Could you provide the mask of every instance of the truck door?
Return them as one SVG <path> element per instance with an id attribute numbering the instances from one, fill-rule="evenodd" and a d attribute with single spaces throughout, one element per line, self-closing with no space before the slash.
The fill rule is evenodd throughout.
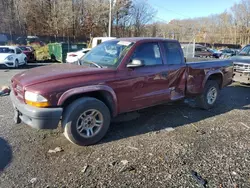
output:
<path id="1" fill-rule="evenodd" d="M 131 69 L 128 68 L 127 73 L 128 71 L 128 77 L 125 83 L 130 83 L 126 86 L 130 92 L 129 96 L 130 98 L 129 105 L 123 104 L 123 106 L 128 106 L 120 111 L 128 111 L 142 108 L 154 105 L 165 100 L 169 100 L 169 96 L 166 77 L 167 75 L 167 66 L 164 66 L 162 56 L 163 55 L 161 51 L 160 46 L 158 42 L 148 42 L 140 44 L 136 48 L 131 58 L 131 62 L 134 59 L 140 60 L 144 63 L 144 67 L 138 67 Z"/>
<path id="2" fill-rule="evenodd" d="M 162 43 L 162 46 L 165 53 L 164 54 L 164 62 L 167 66 L 167 84 L 168 85 L 164 86 L 170 90 L 170 100 L 172 101 L 184 98 L 185 94 L 186 81 L 187 77 L 186 70 L 186 64 L 183 57 L 183 53 L 180 44 L 177 42 L 168 41 Z"/>

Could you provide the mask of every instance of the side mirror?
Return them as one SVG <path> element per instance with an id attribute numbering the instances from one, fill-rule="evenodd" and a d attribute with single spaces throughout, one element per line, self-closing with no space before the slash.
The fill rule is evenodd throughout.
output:
<path id="1" fill-rule="evenodd" d="M 137 59 L 133 59 L 130 63 L 127 64 L 127 68 L 132 68 L 141 67 L 145 65 L 143 62 L 143 61 Z"/>

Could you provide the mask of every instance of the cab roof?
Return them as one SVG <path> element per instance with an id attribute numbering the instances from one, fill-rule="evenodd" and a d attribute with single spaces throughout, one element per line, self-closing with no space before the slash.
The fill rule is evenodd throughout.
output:
<path id="1" fill-rule="evenodd" d="M 127 38 L 118 38 L 113 40 L 117 40 L 122 41 L 132 42 L 147 41 L 165 41 L 174 42 L 178 42 L 177 40 L 171 39 L 162 38 L 154 37 L 131 37 Z"/>
<path id="2" fill-rule="evenodd" d="M 14 46 L 0 46 L 0 48 L 7 48 L 14 49 L 18 47 Z"/>

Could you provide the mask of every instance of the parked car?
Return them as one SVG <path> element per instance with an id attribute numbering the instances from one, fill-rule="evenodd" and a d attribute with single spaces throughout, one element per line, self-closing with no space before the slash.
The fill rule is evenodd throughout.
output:
<path id="1" fill-rule="evenodd" d="M 35 36 L 27 36 L 27 40 L 26 38 L 28 44 L 43 46 L 45 45 L 43 41 L 41 41 L 39 37 Z"/>
<path id="2" fill-rule="evenodd" d="M 223 53 L 215 49 L 209 49 L 209 51 L 213 54 L 211 55 L 215 58 L 220 58 L 222 54 Z"/>
<path id="3" fill-rule="evenodd" d="M 89 48 L 93 48 L 102 43 L 103 42 L 110 40 L 115 39 L 115 37 L 95 37 L 91 39 L 90 46 Z"/>
<path id="4" fill-rule="evenodd" d="M 27 64 L 27 58 L 25 54 L 24 54 L 20 48 L 12 46 L 0 46 L 0 67 L 3 68 L 17 68 L 21 65 L 23 65 Z"/>
<path id="5" fill-rule="evenodd" d="M 0 45 L 6 45 L 8 43 L 8 39 L 6 35 L 4 34 L 0 34 Z"/>
<path id="6" fill-rule="evenodd" d="M 31 46 L 19 46 L 19 47 L 22 51 L 27 57 L 27 62 L 36 62 L 36 58 L 35 49 Z"/>
<path id="7" fill-rule="evenodd" d="M 27 38 L 25 37 L 17 37 L 15 41 L 16 44 L 21 45 L 27 45 Z"/>
<path id="8" fill-rule="evenodd" d="M 236 55 L 236 51 L 232 49 L 222 49 L 224 50 L 220 50 L 222 54 L 220 58 L 223 59 L 225 59 Z"/>
<path id="9" fill-rule="evenodd" d="M 31 45 L 35 45 L 44 46 L 45 45 L 44 42 L 41 41 L 39 37 L 35 36 L 29 36 L 25 37 L 17 37 L 15 41 L 17 43 L 15 44 L 22 45 L 27 45 L 27 44 Z"/>
<path id="10" fill-rule="evenodd" d="M 213 52 L 210 51 L 210 50 L 203 46 L 196 46 L 195 49 L 195 57 L 213 57 Z"/>
<path id="11" fill-rule="evenodd" d="M 81 65 L 68 64 L 60 64 L 47 66 L 31 69 L 16 75 L 11 79 L 12 87 L 11 98 L 15 111 L 15 122 L 19 123 L 22 121 L 34 128 L 43 129 L 56 129 L 61 119 L 66 138 L 74 144 L 83 145 L 90 145 L 99 141 L 106 133 L 109 127 L 111 119 L 119 114 L 141 109 L 167 102 L 171 102 L 183 99 L 186 97 L 196 97 L 200 107 L 204 109 L 212 108 L 215 104 L 219 95 L 219 90 L 232 82 L 233 70 L 233 63 L 229 60 L 223 60 L 189 63 L 185 63 L 185 59 L 180 45 L 178 41 L 158 38 L 122 38 L 108 41 L 101 43 L 84 56 L 81 60 Z"/>
<path id="12" fill-rule="evenodd" d="M 79 51 L 73 52 L 71 52 L 67 53 L 66 63 L 71 63 L 71 64 L 73 63 L 78 64 L 79 60 L 88 52 L 92 49 L 88 48 L 85 48 L 87 49 L 83 49 Z"/>
<path id="13" fill-rule="evenodd" d="M 74 52 L 68 52 L 67 54 L 66 63 L 77 64 L 78 64 L 79 60 L 88 52 L 93 48 L 102 43 L 103 42 L 110 40 L 115 39 L 114 37 L 94 37 L 93 39 L 92 37 L 90 44 L 89 43 L 89 48 L 84 48 L 81 50 Z"/>
<path id="14" fill-rule="evenodd" d="M 234 62 L 234 75 L 233 80 L 237 82 L 248 84 L 250 84 L 250 45 L 247 45 L 240 51 L 238 55 L 231 57 L 230 60 Z"/>

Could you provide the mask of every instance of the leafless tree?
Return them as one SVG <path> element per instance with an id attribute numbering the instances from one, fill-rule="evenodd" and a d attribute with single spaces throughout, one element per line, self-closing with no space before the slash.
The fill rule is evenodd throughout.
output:
<path id="1" fill-rule="evenodd" d="M 145 1 L 140 1 L 136 0 L 138 1 L 134 1 L 131 10 L 131 21 L 134 28 L 134 36 L 140 36 L 142 35 L 145 28 L 148 23 L 152 20 L 156 13 L 156 10 L 152 7 Z"/>

